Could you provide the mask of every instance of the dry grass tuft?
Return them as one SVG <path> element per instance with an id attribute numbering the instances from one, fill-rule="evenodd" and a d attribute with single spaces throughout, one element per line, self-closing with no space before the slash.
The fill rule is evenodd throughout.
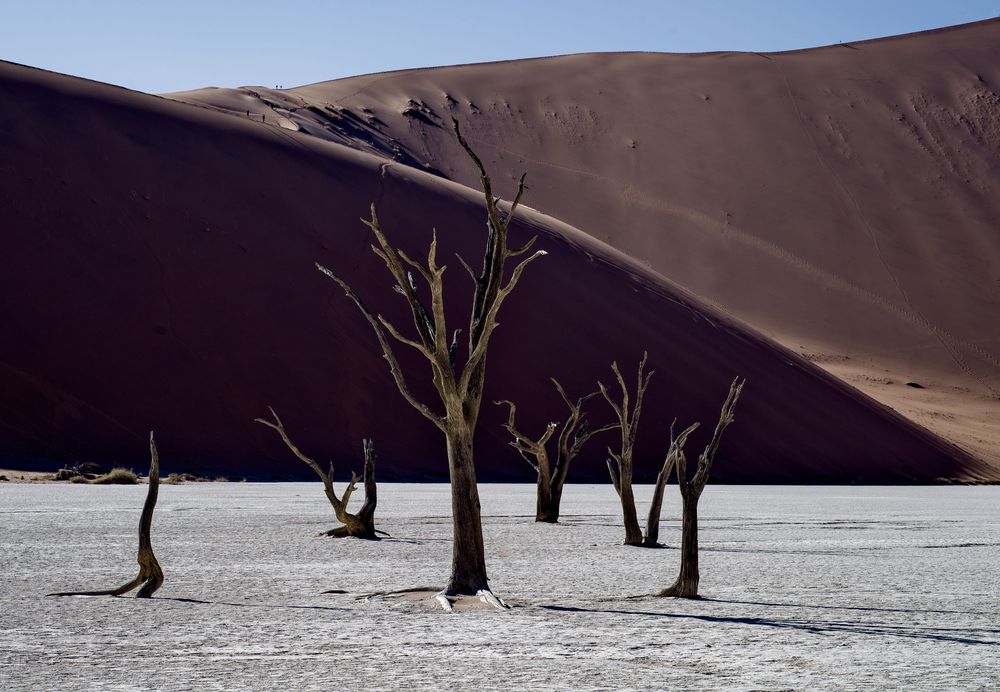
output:
<path id="1" fill-rule="evenodd" d="M 90 481 L 91 484 L 139 484 L 139 478 L 132 470 L 123 468 L 113 468 L 110 472 Z M 72 482 L 78 482 L 75 478 Z"/>

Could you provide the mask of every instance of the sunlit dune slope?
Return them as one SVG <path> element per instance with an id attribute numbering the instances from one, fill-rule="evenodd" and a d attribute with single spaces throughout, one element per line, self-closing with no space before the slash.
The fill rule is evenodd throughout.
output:
<path id="1" fill-rule="evenodd" d="M 595 54 L 375 74 L 280 91 L 262 89 L 202 90 L 173 97 L 253 117 L 374 153 L 472 186 L 476 180 L 449 131 L 450 116 L 461 118 L 473 142 L 504 181 L 528 170 L 531 205 L 600 239 L 914 420 L 1000 466 L 1000 22 L 993 20 L 931 32 L 787 53 Z"/>
<path id="2" fill-rule="evenodd" d="M 375 199 L 386 231 L 412 256 L 423 253 L 436 226 L 442 259 L 459 253 L 474 262 L 484 233 L 479 194 L 455 182 L 277 126 L 20 66 L 0 64 L 0 214 L 3 241 L 0 270 L 0 455 L 4 462 L 89 460 L 144 467 L 147 430 L 156 429 L 165 472 L 187 469 L 267 476 L 309 476 L 269 430 L 251 422 L 273 404 L 300 445 L 319 459 L 334 459 L 341 479 L 358 461 L 361 437 L 375 437 L 382 478 L 444 478 L 444 440 L 397 393 L 368 326 L 341 292 L 312 266 L 317 260 L 339 271 L 371 305 L 401 326 L 407 325 L 405 308 L 370 249 L 368 232 L 358 220 Z M 671 418 L 711 425 L 733 375 L 749 378 L 736 423 L 727 434 L 714 477 L 719 481 L 888 482 L 986 478 L 992 471 L 971 457 L 670 283 L 645 265 L 553 217 L 527 210 L 514 223 L 513 243 L 537 234 L 548 255 L 533 264 L 504 308 L 491 353 L 477 460 L 482 479 L 530 479 L 529 468 L 506 443 L 492 399 L 515 398 L 522 427 L 535 431 L 564 414 L 547 377 L 558 376 L 571 392 L 588 391 L 616 358 L 628 374 L 646 348 L 656 373 L 644 411 L 638 465 L 647 480 L 659 469 Z M 455 262 L 447 275 L 448 313 L 454 327 L 465 327 L 469 282 Z M 426 366 L 401 347 L 399 353 L 417 396 L 434 405 Z M 597 439 L 572 473 L 576 479 L 604 479 L 603 451 Z M 525 202 L 538 208 L 550 183 L 539 175 Z M 596 425 L 610 413 L 595 399 L 591 417 Z M 469 178 L 455 159 L 453 178 Z M 496 178 L 501 191 L 511 189 L 503 173 Z M 691 449 L 706 442 L 703 430 Z"/>

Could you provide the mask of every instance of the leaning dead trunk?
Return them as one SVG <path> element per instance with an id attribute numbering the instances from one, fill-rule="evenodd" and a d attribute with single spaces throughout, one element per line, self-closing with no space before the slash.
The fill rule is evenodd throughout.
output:
<path id="1" fill-rule="evenodd" d="M 673 423 L 670 430 L 670 442 L 665 460 L 656 480 L 650 508 L 648 515 L 645 534 L 643 540 L 643 547 L 659 547 L 658 534 L 663 498 L 666 484 L 686 441 L 688 436 L 698 427 L 699 423 L 694 423 L 682 433 L 676 440 L 673 433 Z"/>
<path id="2" fill-rule="evenodd" d="M 508 400 L 494 402 L 498 405 L 506 404 L 509 408 L 508 420 L 503 427 L 514 437 L 510 443 L 535 470 L 537 474 L 536 511 L 536 522 L 557 523 L 559 518 L 561 498 L 571 462 L 580 452 L 587 440 L 598 433 L 617 428 L 618 423 L 607 425 L 592 431 L 588 427 L 583 410 L 584 403 L 598 393 L 594 392 L 578 398 L 575 402 L 569 398 L 557 380 L 550 378 L 562 398 L 570 410 L 570 415 L 562 426 L 557 442 L 557 459 L 554 471 L 550 467 L 547 443 L 559 426 L 557 422 L 549 423 L 541 437 L 534 440 L 519 431 L 515 424 L 516 405 Z"/>
<path id="3" fill-rule="evenodd" d="M 164 580 L 163 572 L 153 552 L 150 535 L 152 518 L 158 496 L 159 474 L 159 460 L 153 432 L 150 431 L 150 442 L 151 464 L 149 473 L 147 494 L 141 514 L 139 525 L 139 542 L 137 558 L 139 572 L 135 579 L 117 588 L 99 591 L 63 592 L 47 594 L 51 596 L 120 596 L 141 586 L 136 598 L 150 598 L 160 587 Z"/>
<path id="4" fill-rule="evenodd" d="M 485 384 L 486 356 L 501 305 L 514 288 L 528 264 L 547 253 L 540 251 L 528 254 L 536 239 L 517 249 L 507 245 L 508 230 L 525 188 L 523 174 L 508 212 L 503 214 L 493 193 L 491 180 L 481 161 L 462 136 L 457 121 L 453 121 L 456 139 L 479 170 L 487 214 L 487 236 L 481 271 L 477 274 L 461 257 L 457 258 L 473 282 L 472 310 L 469 318 L 467 350 L 464 365 L 459 365 L 459 330 L 448 331 L 444 305 L 443 273 L 447 267 L 437 264 L 437 237 L 433 230 L 426 262 L 418 262 L 390 244 L 379 223 L 374 202 L 370 207 L 371 219 L 362 221 L 374 234 L 373 252 L 384 262 L 395 283 L 393 288 L 405 299 L 412 315 L 415 337 L 407 336 L 381 315 L 370 311 L 348 283 L 328 268 L 317 264 L 317 268 L 340 286 L 372 327 L 400 394 L 423 416 L 439 428 L 445 436 L 452 489 L 453 527 L 452 573 L 440 600 L 447 605 L 449 596 L 479 595 L 499 607 L 505 606 L 489 591 L 472 445 Z M 440 401 L 440 408 L 427 405 L 414 396 L 391 345 L 389 338 L 420 353 L 431 366 L 432 380 Z M 413 271 L 425 280 L 431 300 L 429 311 L 418 290 Z M 508 260 L 527 254 L 507 272 Z"/>
<path id="5" fill-rule="evenodd" d="M 687 463 L 682 448 L 682 444 L 678 446 L 677 461 L 676 465 L 678 484 L 682 498 L 682 536 L 679 574 L 673 585 L 658 594 L 664 596 L 695 599 L 699 598 L 698 591 L 700 577 L 698 561 L 698 522 L 697 518 L 698 502 L 708 480 L 715 455 L 721 442 L 723 432 L 734 420 L 735 407 L 745 382 L 736 378 L 732 383 L 711 440 L 699 457 L 697 470 L 693 478 L 687 479 Z M 671 448 L 675 446 L 672 439 Z"/>
<path id="6" fill-rule="evenodd" d="M 317 462 L 303 453 L 291 439 L 273 408 L 269 407 L 273 420 L 255 419 L 255 421 L 275 430 L 292 453 L 311 468 L 321 479 L 325 493 L 334 510 L 335 515 L 342 525 L 320 534 L 337 538 L 350 537 L 374 539 L 377 532 L 374 525 L 374 514 L 377 503 L 377 488 L 374 476 L 375 453 L 372 440 L 362 440 L 365 460 L 364 473 L 365 501 L 358 513 L 354 514 L 347 511 L 348 505 L 357 483 L 357 477 L 353 470 L 351 480 L 340 498 L 333 485 L 334 468 L 331 462 L 328 472 L 324 472 Z"/>

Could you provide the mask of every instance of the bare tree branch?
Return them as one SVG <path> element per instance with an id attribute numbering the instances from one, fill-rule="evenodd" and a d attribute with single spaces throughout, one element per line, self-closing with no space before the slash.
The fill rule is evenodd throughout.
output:
<path id="1" fill-rule="evenodd" d="M 619 497 L 621 497 L 621 482 L 615 468 L 615 464 L 612 460 L 615 454 L 612 454 L 612 458 L 608 458 L 606 461 L 613 486 Z"/>
<path id="2" fill-rule="evenodd" d="M 484 192 L 487 200 L 493 200 L 492 188 L 489 184 L 489 177 L 481 160 L 469 145 L 461 133 L 459 122 L 454 116 L 452 119 L 454 132 L 460 144 L 479 170 L 480 176 L 483 182 Z"/>
<path id="3" fill-rule="evenodd" d="M 342 497 L 338 497 L 333 484 L 334 467 L 332 461 L 329 467 L 329 472 L 324 472 L 317 462 L 302 451 L 289 436 L 280 418 L 274 409 L 268 406 L 272 419 L 255 418 L 255 422 L 259 423 L 276 431 L 288 449 L 315 472 L 322 481 L 324 492 L 333 508 L 337 518 L 344 525 L 326 532 L 325 535 L 336 537 L 354 536 L 361 538 L 375 538 L 374 513 L 377 500 L 374 476 L 374 449 L 370 440 L 362 440 L 365 453 L 365 484 L 366 498 L 361 510 L 357 515 L 347 512 L 351 497 L 357 486 L 357 477 L 353 470 Z"/>
<path id="4" fill-rule="evenodd" d="M 397 251 L 401 259 L 406 263 L 417 270 L 429 284 L 432 283 L 432 276 L 428 269 L 426 268 L 418 262 L 412 259 L 402 250 L 398 249 Z"/>
<path id="5" fill-rule="evenodd" d="M 389 243 L 380 226 L 375 205 L 373 202 L 370 207 L 371 220 L 361 220 L 374 234 L 378 243 L 378 247 L 372 247 L 374 253 L 382 259 L 403 295 L 406 299 L 413 315 L 414 323 L 421 340 L 429 350 L 433 350 L 435 326 L 417 293 L 412 277 L 404 270 L 399 256 Z"/>
<path id="6" fill-rule="evenodd" d="M 516 406 L 511 400 L 503 400 L 494 402 L 497 406 L 507 405 L 509 409 L 508 421 L 503 426 L 520 444 L 533 452 L 540 449 L 543 449 L 558 425 L 558 422 L 552 422 L 548 424 L 545 431 L 537 441 L 520 432 L 515 425 Z"/>
<path id="7" fill-rule="evenodd" d="M 624 414 L 622 409 L 611 397 L 606 387 L 602 382 L 598 381 L 599 390 L 613 410 L 619 420 L 623 419 Z"/>
<path id="8" fill-rule="evenodd" d="M 527 243 L 519 248 L 513 250 L 509 252 L 509 257 L 513 258 L 527 253 L 534 245 L 536 243 L 538 236 L 533 236 Z"/>
<path id="9" fill-rule="evenodd" d="M 403 396 L 416 410 L 442 430 L 445 430 L 445 424 L 442 416 L 434 413 L 429 407 L 418 400 L 411 392 L 393 351 L 387 340 L 378 320 L 367 308 L 361 300 L 348 284 L 330 270 L 317 262 L 316 267 L 340 286 L 356 305 L 371 325 L 382 348 L 384 357 L 387 361 L 397 386 Z"/>
<path id="10" fill-rule="evenodd" d="M 458 346 L 458 338 L 461 332 L 461 329 L 456 329 L 453 333 L 451 342 L 448 351 L 448 357 L 449 363 L 453 370 L 456 362 Z"/>
<path id="11" fill-rule="evenodd" d="M 424 345 L 401 335 L 399 331 L 386 319 L 381 315 L 376 315 L 376 319 L 381 323 L 393 338 L 402 344 L 412 347 L 430 360 L 433 360 L 433 355 Z"/>
<path id="12" fill-rule="evenodd" d="M 716 453 L 721 442 L 722 435 L 725 430 L 735 419 L 735 408 L 745 383 L 745 379 L 741 381 L 739 376 L 732 381 L 727 398 L 722 407 L 721 412 L 710 442 L 699 457 L 698 469 L 692 481 L 694 488 L 699 494 L 704 488 L 709 477 Z"/>
<path id="13" fill-rule="evenodd" d="M 617 423 L 611 423 L 596 429 L 586 431 L 577 436 L 574 441 L 574 450 L 579 451 L 576 447 L 581 447 L 592 437 L 603 432 L 619 429 L 620 425 Z"/>
<path id="14" fill-rule="evenodd" d="M 467 262 L 457 253 L 455 255 L 461 265 L 469 275 L 472 279 L 474 283 L 478 284 L 478 278 L 475 273 Z"/>
<path id="15" fill-rule="evenodd" d="M 471 352 L 464 368 L 459 383 L 460 391 L 467 395 L 470 389 L 469 385 L 473 379 L 479 377 L 479 368 L 485 357 L 487 350 L 490 336 L 497 325 L 495 319 L 501 305 L 517 283 L 527 265 L 532 261 L 547 254 L 544 250 L 539 250 L 519 263 L 515 268 L 507 285 L 498 292 L 481 323 L 481 335 L 477 343 Z"/>
<path id="16" fill-rule="evenodd" d="M 517 190 L 509 211 L 505 217 L 504 222 L 505 229 L 508 227 L 515 214 L 516 210 L 520 203 L 525 187 L 526 172 L 521 174 L 518 183 Z M 528 250 L 535 240 L 531 240 L 526 247 L 515 253 L 522 254 Z M 513 253 L 511 256 L 515 256 Z"/>

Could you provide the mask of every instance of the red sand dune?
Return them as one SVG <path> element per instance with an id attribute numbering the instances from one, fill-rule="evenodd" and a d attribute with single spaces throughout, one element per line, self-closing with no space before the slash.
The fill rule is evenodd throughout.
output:
<path id="1" fill-rule="evenodd" d="M 306 471 L 255 418 L 273 404 L 303 448 L 341 468 L 357 467 L 361 436 L 375 436 L 382 477 L 443 477 L 446 471 L 441 436 L 398 396 L 367 324 L 334 285 L 311 267 L 316 259 L 340 272 L 371 305 L 402 325 L 406 314 L 358 219 L 375 198 L 386 230 L 403 248 L 420 255 L 437 226 L 443 256 L 477 257 L 484 227 L 477 193 L 437 174 L 471 185 L 475 177 L 440 123 L 454 109 L 509 194 L 515 170 L 529 169 L 528 206 L 516 223 L 514 243 L 537 233 L 549 255 L 531 266 L 503 312 L 490 357 L 487 398 L 515 398 L 522 427 L 538 430 L 564 413 L 546 378 L 555 375 L 573 392 L 589 390 L 614 358 L 629 372 L 646 348 L 656 373 L 643 414 L 638 465 L 648 480 L 660 466 L 670 419 L 713 423 L 731 377 L 744 374 L 749 382 L 714 475 L 719 482 L 892 482 L 998 478 L 979 448 L 954 434 L 969 455 L 745 325 L 748 321 L 793 349 L 800 338 L 832 358 L 865 353 L 865 363 L 907 363 L 934 392 L 962 379 L 930 343 L 947 344 L 984 388 L 998 380 L 967 354 L 995 348 L 997 289 L 980 283 L 998 265 L 994 202 L 976 187 L 992 184 L 987 145 L 964 157 L 965 187 L 900 154 L 898 178 L 876 156 L 895 148 L 881 129 L 851 131 L 851 141 L 863 141 L 837 161 L 827 140 L 806 138 L 821 120 L 822 95 L 846 86 L 814 86 L 856 52 L 884 51 L 867 69 L 963 30 L 994 37 L 999 25 L 987 24 L 947 33 L 783 55 L 597 55 L 378 75 L 282 92 L 217 90 L 182 95 L 244 113 L 242 117 L 33 69 L 0 63 L 0 216 L 4 241 L 0 274 L 0 461 L 87 459 L 143 466 L 145 433 L 155 427 L 167 466 L 250 475 L 303 476 Z M 481 478 L 529 480 L 530 469 L 505 442 L 498 411 L 486 403 L 476 452 Z M 468 281 L 456 265 L 448 275 L 448 316 L 461 327 L 468 309 Z M 602 442 L 595 439 L 572 476 L 603 480 Z M 432 402 L 424 364 L 400 351 L 416 392 Z M 874 74 L 868 91 L 903 89 Z M 859 179 L 882 170 L 879 189 L 865 188 Z M 324 99 L 351 109 L 327 118 Z M 987 396 L 970 384 L 958 403 Z M 911 207 L 937 202 L 930 220 Z M 591 417 L 602 422 L 609 412 L 595 400 Z M 798 125 L 785 112 L 796 101 Z M 871 257 L 876 241 L 885 264 Z"/>
<path id="2" fill-rule="evenodd" d="M 368 75 L 284 91 L 208 90 L 174 96 L 226 109 L 264 112 L 310 134 L 367 150 L 429 167 L 470 186 L 476 181 L 444 124 L 452 113 L 463 119 L 472 141 L 506 179 L 528 170 L 534 206 L 619 249 L 708 302 L 751 325 L 877 399 L 1000 466 L 1000 22 L 993 20 L 922 34 L 780 54 L 598 54 Z"/>

